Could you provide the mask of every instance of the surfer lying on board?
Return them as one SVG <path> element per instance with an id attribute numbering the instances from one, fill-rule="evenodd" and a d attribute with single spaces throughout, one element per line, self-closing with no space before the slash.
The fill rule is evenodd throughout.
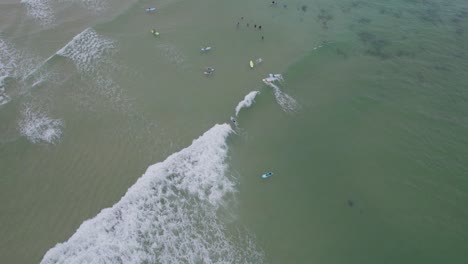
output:
<path id="1" fill-rule="evenodd" d="M 203 73 L 207 76 L 211 76 L 214 72 L 215 71 L 214 68 L 208 67 L 207 67 Z"/>

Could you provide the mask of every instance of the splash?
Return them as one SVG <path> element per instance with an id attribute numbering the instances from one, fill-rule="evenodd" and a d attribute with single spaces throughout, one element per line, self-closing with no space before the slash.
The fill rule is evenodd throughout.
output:
<path id="1" fill-rule="evenodd" d="M 227 124 L 216 125 L 197 139 L 188 147 L 171 155 L 164 161 L 150 166 L 144 174 L 113 207 L 103 210 L 95 217 L 83 223 L 67 242 L 58 244 L 47 252 L 40 264 L 65 263 L 263 263 L 263 254 L 256 247 L 249 235 L 245 234 L 239 239 L 230 235 L 225 225 L 219 218 L 219 209 L 226 200 L 228 195 L 236 191 L 234 183 L 226 176 L 227 138 L 233 129 Z"/>
<path id="2" fill-rule="evenodd" d="M 273 88 L 275 96 L 277 102 L 285 112 L 295 112 L 299 109 L 299 105 L 295 99 L 289 95 L 281 91 L 281 89 L 274 83 L 279 82 L 283 82 L 284 80 L 281 74 L 269 74 L 269 77 L 262 79 L 263 82 L 268 86 L 272 88 Z"/>
<path id="3" fill-rule="evenodd" d="M 241 109 L 250 107 L 255 101 L 255 97 L 261 92 L 258 91 L 252 91 L 244 97 L 244 99 L 236 106 L 235 111 L 235 115 L 237 116 Z"/>

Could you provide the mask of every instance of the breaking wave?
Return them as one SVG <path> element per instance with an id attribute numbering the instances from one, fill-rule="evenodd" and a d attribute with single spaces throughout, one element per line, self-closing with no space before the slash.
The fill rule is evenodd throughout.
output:
<path id="1" fill-rule="evenodd" d="M 83 223 L 67 242 L 58 244 L 47 252 L 41 262 L 42 264 L 63 263 L 262 263 L 264 257 L 262 252 L 258 250 L 252 238 L 245 232 L 241 232 L 236 235 L 231 234 L 219 216 L 220 209 L 232 193 L 236 191 L 234 182 L 226 175 L 227 166 L 226 161 L 228 149 L 226 140 L 233 130 L 228 124 L 216 125 L 197 139 L 188 147 L 171 155 L 164 161 L 150 166 L 144 174 L 113 207 L 103 210 L 95 217 Z"/>

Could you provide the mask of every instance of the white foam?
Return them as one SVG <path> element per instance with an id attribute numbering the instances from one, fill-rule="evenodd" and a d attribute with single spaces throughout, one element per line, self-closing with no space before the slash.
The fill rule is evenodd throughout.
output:
<path id="1" fill-rule="evenodd" d="M 5 79 L 8 77 L 6 76 L 0 76 L 0 106 L 9 102 L 12 99 L 6 94 L 5 85 Z"/>
<path id="2" fill-rule="evenodd" d="M 259 263 L 263 262 L 263 254 L 259 252 L 248 235 L 242 235 L 242 239 L 234 239 L 228 234 L 226 226 L 218 217 L 218 210 L 226 199 L 227 194 L 235 192 L 235 184 L 226 176 L 227 138 L 233 130 L 228 124 L 216 125 L 197 139 L 188 147 L 171 155 L 164 161 L 150 166 L 145 173 L 114 206 L 103 210 L 95 217 L 83 223 L 67 242 L 58 244 L 47 252 L 41 262 L 42 264 L 61 263 Z"/>
<path id="3" fill-rule="evenodd" d="M 37 65 L 39 60 L 34 56 L 26 52 L 16 49 L 13 44 L 0 38 L 0 105 L 7 103 L 11 100 L 10 96 L 6 94 L 7 78 L 12 78 L 20 82 L 24 80 L 24 76 L 33 69 Z"/>
<path id="4" fill-rule="evenodd" d="M 86 8 L 91 11 L 98 13 L 104 11 L 105 9 L 108 5 L 109 4 L 107 0 L 60 0 L 66 2 L 71 2 L 76 3 Z"/>
<path id="5" fill-rule="evenodd" d="M 47 25 L 53 23 L 55 20 L 55 14 L 53 9 L 52 6 L 51 0 L 21 0 L 21 3 L 25 5 L 26 6 L 28 15 L 43 25 Z"/>
<path id="6" fill-rule="evenodd" d="M 119 85 L 112 79 L 113 71 L 118 68 L 118 64 L 113 61 L 113 54 L 117 51 L 115 41 L 99 34 L 91 28 L 88 28 L 77 35 L 61 49 L 56 54 L 60 56 L 65 57 L 71 60 L 80 74 L 83 81 L 95 89 L 91 92 L 95 92 L 114 102 L 113 107 L 122 107 L 126 105 L 120 103 L 126 100 L 122 95 L 122 90 Z"/>
<path id="7" fill-rule="evenodd" d="M 77 35 L 66 45 L 55 54 L 71 59 L 79 71 L 83 73 L 91 73 L 95 71 L 98 64 L 115 50 L 114 41 L 99 35 L 92 28 L 88 28 Z"/>
<path id="8" fill-rule="evenodd" d="M 244 99 L 236 106 L 235 111 L 235 115 L 238 116 L 239 111 L 243 108 L 247 108 L 251 106 L 255 101 L 255 97 L 261 92 L 258 91 L 252 91 L 244 97 Z"/>
<path id="9" fill-rule="evenodd" d="M 56 21 L 57 13 L 60 10 L 64 9 L 56 6 L 62 3 L 71 3 L 76 4 L 85 8 L 94 13 L 98 14 L 103 12 L 109 4 L 109 0 L 21 0 L 21 3 L 26 6 L 27 10 L 27 15 L 37 21 L 43 26 L 54 26 Z"/>
<path id="10" fill-rule="evenodd" d="M 267 85 L 272 88 L 273 88 L 275 96 L 277 102 L 285 112 L 294 112 L 298 110 L 300 106 L 299 105 L 295 99 L 289 95 L 281 91 L 281 89 L 274 83 L 277 82 L 284 82 L 283 78 L 281 74 L 270 74 L 269 77 L 263 79 L 262 81 Z"/>
<path id="11" fill-rule="evenodd" d="M 18 124 L 19 126 L 20 133 L 33 143 L 56 143 L 60 138 L 62 134 L 63 125 L 63 121 L 59 119 L 53 119 L 49 117 L 46 113 L 38 109 L 36 109 L 30 106 L 26 106 L 21 113 L 21 118 Z"/>

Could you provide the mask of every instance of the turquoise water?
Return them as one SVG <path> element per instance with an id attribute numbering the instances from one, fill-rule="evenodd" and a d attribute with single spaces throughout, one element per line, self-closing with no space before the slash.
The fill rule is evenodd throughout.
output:
<path id="1" fill-rule="evenodd" d="M 270 7 L 270 1 L 217 1 L 205 0 L 122 3 L 101 1 L 76 2 L 30 1 L 33 10 L 25 3 L 4 3 L 0 12 L 0 75 L 4 77 L 0 92 L 10 98 L 0 107 L 1 229 L 0 258 L 9 263 L 407 263 L 463 263 L 468 254 L 466 219 L 468 142 L 467 45 L 468 5 L 463 1 L 286 1 Z M 250 107 L 239 110 L 236 127 L 229 119 L 238 103 L 252 91 L 259 91 Z M 260 81 L 270 73 L 282 73 L 285 81 L 276 83 L 278 91 Z M 201 73 L 208 65 L 217 69 L 209 79 Z M 250 70 L 248 62 L 262 57 L 263 62 Z M 144 9 L 150 5 L 159 8 L 155 14 L 145 14 Z M 202 55 L 199 50 L 204 45 L 214 46 L 212 51 Z M 148 32 L 153 27 L 162 33 L 157 39 Z M 259 177 L 269 170 L 275 174 L 266 180 Z M 262 24 L 262 31 L 251 27 Z"/>

